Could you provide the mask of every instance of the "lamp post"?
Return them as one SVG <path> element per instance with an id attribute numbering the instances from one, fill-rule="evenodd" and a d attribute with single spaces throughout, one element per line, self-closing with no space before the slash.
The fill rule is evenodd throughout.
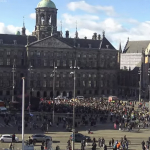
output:
<path id="1" fill-rule="evenodd" d="M 22 150 L 24 150 L 24 111 L 25 107 L 24 109 L 25 105 L 25 77 L 22 78 L 22 84 L 23 82 L 22 87 Z"/>
<path id="2" fill-rule="evenodd" d="M 16 71 L 15 64 L 15 59 L 14 59 L 12 71 L 13 75 L 13 79 L 12 88 L 12 103 L 14 100 L 14 94 L 15 82 L 15 69 Z"/>
<path id="3" fill-rule="evenodd" d="M 30 94 L 31 86 L 30 82 L 31 78 L 32 68 L 31 63 L 28 70 L 29 72 L 29 113 L 30 111 L 30 105 L 31 103 L 30 104 L 31 95 Z"/>
<path id="4" fill-rule="evenodd" d="M 76 63 L 76 59 L 75 62 L 74 67 L 69 67 L 74 70 L 74 71 L 69 74 L 73 74 L 74 76 L 74 91 L 73 98 L 74 96 L 73 101 L 73 123 L 72 136 L 72 150 L 76 149 L 75 148 L 75 101 L 76 93 L 75 95 L 76 91 L 76 69 L 80 69 L 81 68 L 77 67 Z"/>
<path id="5" fill-rule="evenodd" d="M 141 68 L 140 66 L 138 73 L 140 75 L 139 86 L 139 103 L 141 100 L 141 84 L 142 74 L 141 76 L 142 73 Z"/>
<path id="6" fill-rule="evenodd" d="M 54 61 L 54 67 L 52 77 L 53 75 L 53 126 L 55 122 L 55 78 L 57 70 L 57 66 L 56 68 L 55 63 Z"/>

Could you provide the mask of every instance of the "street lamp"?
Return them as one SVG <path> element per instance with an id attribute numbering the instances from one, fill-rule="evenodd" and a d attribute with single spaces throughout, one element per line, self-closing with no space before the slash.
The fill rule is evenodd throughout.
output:
<path id="1" fill-rule="evenodd" d="M 56 65 L 55 67 L 55 61 L 54 64 L 53 74 L 50 75 L 53 77 L 53 124 L 54 126 L 55 118 L 55 109 L 54 111 L 55 107 L 55 80 L 57 69 Z"/>
<path id="2" fill-rule="evenodd" d="M 28 70 L 29 72 L 29 108 L 28 106 L 29 110 L 30 113 L 30 103 L 31 105 L 30 101 L 31 97 L 30 92 L 31 86 L 30 82 L 31 78 L 31 74 L 33 69 L 32 70 L 33 66 L 31 66 L 31 63 Z"/>
<path id="3" fill-rule="evenodd" d="M 141 68 L 140 66 L 138 73 L 140 75 L 139 86 L 139 103 L 141 100 L 141 84 L 142 74 L 141 76 L 142 72 Z"/>
<path id="4" fill-rule="evenodd" d="M 81 68 L 77 67 L 76 63 L 76 59 L 75 62 L 74 67 L 72 66 L 69 68 L 73 69 L 73 72 L 69 73 L 74 75 L 74 92 L 73 105 L 73 123 L 72 136 L 72 150 L 76 149 L 75 148 L 75 144 L 74 146 L 75 142 L 75 100 L 76 94 L 75 96 L 76 88 L 76 69 L 80 69 Z"/>
<path id="5" fill-rule="evenodd" d="M 14 100 L 14 94 L 15 82 L 15 73 L 16 69 L 15 66 L 16 68 L 15 63 L 15 59 L 14 59 L 12 71 L 13 75 L 13 79 L 12 88 L 12 103 Z"/>

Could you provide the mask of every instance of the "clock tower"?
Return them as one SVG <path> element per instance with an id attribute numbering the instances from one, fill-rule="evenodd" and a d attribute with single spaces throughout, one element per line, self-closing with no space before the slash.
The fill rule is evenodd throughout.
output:
<path id="1" fill-rule="evenodd" d="M 32 34 L 36 36 L 38 40 L 40 40 L 46 37 L 51 36 L 57 32 L 57 10 L 59 9 L 57 9 L 55 4 L 50 0 L 40 0 L 42 1 L 38 3 L 36 10 L 36 23 L 35 30 Z"/>

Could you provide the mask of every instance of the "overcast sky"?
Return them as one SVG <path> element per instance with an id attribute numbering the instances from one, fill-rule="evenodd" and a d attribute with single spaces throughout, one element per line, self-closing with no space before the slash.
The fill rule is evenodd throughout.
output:
<path id="1" fill-rule="evenodd" d="M 60 21 L 64 22 L 63 23 L 63 34 L 65 37 L 65 31 L 68 30 L 70 31 L 70 37 L 74 37 L 75 33 L 76 23 L 77 20 L 79 37 L 82 38 L 86 36 L 89 38 L 92 38 L 93 33 L 96 32 L 101 35 L 104 29 L 106 34 L 106 38 L 118 49 L 120 41 L 121 41 L 123 48 L 129 36 L 129 40 L 150 40 L 150 0 L 53 0 L 58 10 L 58 30 L 60 30 Z M 17 30 L 21 30 L 23 22 L 23 15 L 25 18 L 25 25 L 27 29 L 27 34 L 31 34 L 34 29 L 35 25 L 35 9 L 40 0 L 0 0 L 0 33 L 15 34 Z"/>

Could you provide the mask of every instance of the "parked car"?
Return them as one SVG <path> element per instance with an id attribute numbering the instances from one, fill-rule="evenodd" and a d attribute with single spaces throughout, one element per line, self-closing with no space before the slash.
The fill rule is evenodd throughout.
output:
<path id="1" fill-rule="evenodd" d="M 92 141 L 90 137 L 88 136 L 84 136 L 84 135 L 79 133 L 75 133 L 75 142 L 81 142 L 82 140 L 86 140 L 87 142 L 91 142 Z M 71 134 L 70 137 L 71 142 L 73 139 Z"/>
<path id="2" fill-rule="evenodd" d="M 32 139 L 34 143 L 39 142 L 40 142 L 52 139 L 52 137 L 41 134 L 35 134 L 31 136 L 31 140 Z"/>
<path id="3" fill-rule="evenodd" d="M 5 135 L 1 135 L 0 140 L 2 143 L 5 142 L 10 142 L 11 144 L 12 140 L 12 135 L 8 135 L 4 134 Z M 19 138 L 17 137 L 15 137 L 15 142 L 19 142 Z"/>

